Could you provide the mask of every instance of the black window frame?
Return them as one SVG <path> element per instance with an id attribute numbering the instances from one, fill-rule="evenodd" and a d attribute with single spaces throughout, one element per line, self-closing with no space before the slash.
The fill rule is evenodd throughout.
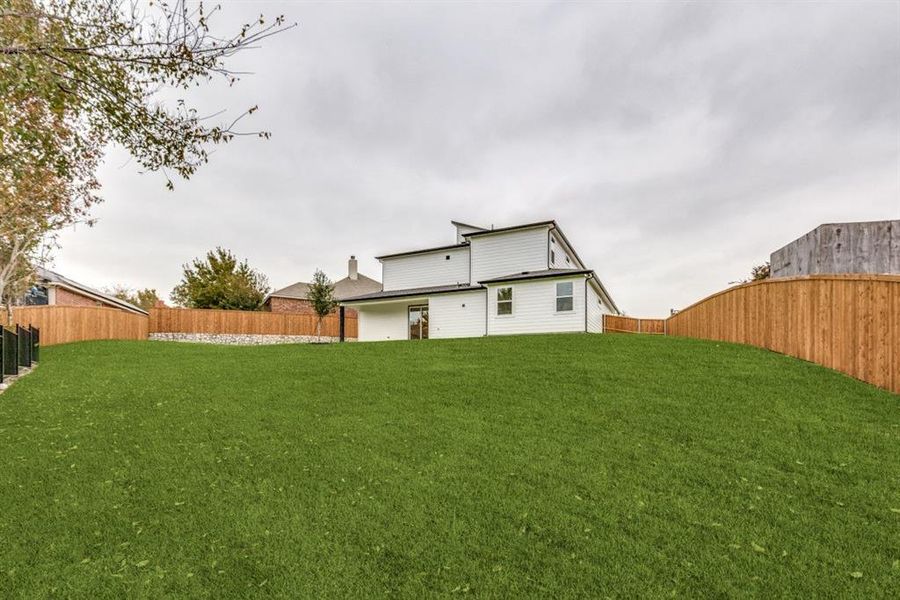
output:
<path id="1" fill-rule="evenodd" d="M 566 313 L 574 311 L 574 283 L 571 281 L 562 281 L 556 282 L 555 289 L 555 305 L 557 313 Z M 569 294 L 560 294 L 560 286 L 564 286 L 569 285 Z M 565 302 L 562 309 L 561 307 L 560 301 L 565 301 L 568 300 L 568 308 L 565 308 Z"/>

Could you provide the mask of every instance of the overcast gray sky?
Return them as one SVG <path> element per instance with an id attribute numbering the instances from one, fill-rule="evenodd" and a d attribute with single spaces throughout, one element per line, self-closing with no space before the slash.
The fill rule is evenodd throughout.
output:
<path id="1" fill-rule="evenodd" d="M 193 97 L 201 107 L 237 113 L 256 103 L 260 108 L 245 127 L 273 131 L 271 140 L 241 139 L 216 151 L 209 164 L 170 193 L 159 174 L 142 174 L 123 152 L 112 149 L 101 173 L 105 203 L 97 208 L 98 225 L 65 233 L 53 268 L 96 288 L 118 283 L 156 288 L 166 297 L 179 278 L 182 264 L 217 245 L 227 246 L 266 274 L 274 288 L 309 279 L 317 266 L 336 279 L 345 276 L 347 256 L 358 254 L 362 273 L 381 279 L 377 254 L 453 242 L 449 219 L 498 226 L 555 218 L 590 268 L 594 268 L 621 308 L 634 316 L 663 316 L 743 277 L 772 251 L 823 222 L 900 218 L 900 3 L 717 3 L 325 4 L 224 1 L 223 26 L 260 13 L 285 15 L 300 26 L 239 57 L 234 65 L 254 72 L 229 90 L 215 84 Z"/>

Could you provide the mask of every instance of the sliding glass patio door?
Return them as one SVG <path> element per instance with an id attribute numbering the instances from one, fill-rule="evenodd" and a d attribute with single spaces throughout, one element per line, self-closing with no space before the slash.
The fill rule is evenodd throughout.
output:
<path id="1" fill-rule="evenodd" d="M 422 306 L 410 306 L 408 315 L 409 331 L 409 339 L 413 340 L 418 339 L 428 339 L 428 305 Z"/>

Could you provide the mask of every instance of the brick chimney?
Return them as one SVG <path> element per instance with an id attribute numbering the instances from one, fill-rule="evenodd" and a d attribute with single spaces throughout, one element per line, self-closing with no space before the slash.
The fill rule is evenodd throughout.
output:
<path id="1" fill-rule="evenodd" d="M 354 280 L 358 280 L 358 263 L 355 255 L 351 255 L 351 256 L 348 262 L 348 275 L 349 279 Z"/>

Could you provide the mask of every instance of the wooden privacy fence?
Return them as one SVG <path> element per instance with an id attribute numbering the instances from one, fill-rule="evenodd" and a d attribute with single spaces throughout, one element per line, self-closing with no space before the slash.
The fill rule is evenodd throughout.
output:
<path id="1" fill-rule="evenodd" d="M 204 309 L 154 308 L 150 310 L 149 333 L 186 333 L 311 336 L 316 334 L 317 316 L 308 314 Z M 322 323 L 321 336 L 338 337 L 340 332 L 340 316 L 335 312 L 325 317 Z M 348 314 L 345 318 L 345 338 L 356 338 L 358 329 L 357 318 Z"/>
<path id="2" fill-rule="evenodd" d="M 698 302 L 667 319 L 667 334 L 750 344 L 821 364 L 886 389 L 900 393 L 900 276 L 851 275 L 831 276 L 824 275 L 799 278 L 779 278 L 750 283 L 722 291 Z"/>
<path id="3" fill-rule="evenodd" d="M 78 341 L 109 339 L 123 339 L 146 340 L 148 336 L 148 320 L 146 316 L 111 308 L 67 306 L 30 306 L 26 307 L 14 307 L 13 312 L 12 325 L 31 326 L 37 327 L 41 333 L 41 345 L 45 346 Z"/>
<path id="4" fill-rule="evenodd" d="M 45 346 L 80 341 L 110 339 L 147 340 L 150 333 L 189 333 L 312 336 L 316 334 L 316 319 L 314 315 L 266 312 L 171 308 L 151 309 L 149 317 L 112 308 L 65 306 L 30 306 L 13 308 L 12 326 L 37 327 L 41 332 L 41 344 Z M 326 316 L 322 323 L 321 336 L 338 337 L 341 330 L 338 312 Z M 346 315 L 345 320 L 345 338 L 356 338 L 358 329 L 357 316 Z"/>
<path id="5" fill-rule="evenodd" d="M 614 333 L 633 333 L 666 334 L 666 319 L 645 319 L 614 315 L 603 314 L 603 331 Z"/>

